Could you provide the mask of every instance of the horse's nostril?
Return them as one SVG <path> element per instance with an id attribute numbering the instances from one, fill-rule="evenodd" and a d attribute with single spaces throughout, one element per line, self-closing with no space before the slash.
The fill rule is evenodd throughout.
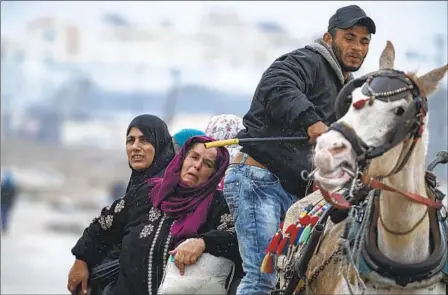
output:
<path id="1" fill-rule="evenodd" d="M 322 150 L 316 154 L 314 160 L 316 167 L 323 171 L 331 171 L 333 166 L 333 161 L 332 156 L 328 151 L 324 150 Z"/>
<path id="2" fill-rule="evenodd" d="M 347 148 L 344 143 L 340 142 L 336 142 L 338 143 L 334 143 L 332 147 L 328 148 L 328 151 L 333 155 L 334 155 L 338 154 L 342 152 Z"/>

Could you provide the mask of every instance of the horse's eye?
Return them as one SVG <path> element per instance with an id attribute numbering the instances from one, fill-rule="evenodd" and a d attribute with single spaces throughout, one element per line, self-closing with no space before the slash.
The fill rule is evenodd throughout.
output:
<path id="1" fill-rule="evenodd" d="M 402 116 L 404 114 L 405 110 L 403 107 L 397 107 L 396 109 L 395 107 L 394 113 L 398 116 Z"/>

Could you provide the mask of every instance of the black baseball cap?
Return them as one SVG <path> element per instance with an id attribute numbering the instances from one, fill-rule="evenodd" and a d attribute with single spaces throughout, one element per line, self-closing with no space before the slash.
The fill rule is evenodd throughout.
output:
<path id="1" fill-rule="evenodd" d="M 346 29 L 351 27 L 357 24 L 365 26 L 370 32 L 370 33 L 375 34 L 376 30 L 376 26 L 373 20 L 369 17 L 366 14 L 359 6 L 355 5 L 349 5 L 351 6 L 346 6 L 338 9 L 334 15 L 330 18 L 328 28 L 328 32 L 335 28 Z"/>

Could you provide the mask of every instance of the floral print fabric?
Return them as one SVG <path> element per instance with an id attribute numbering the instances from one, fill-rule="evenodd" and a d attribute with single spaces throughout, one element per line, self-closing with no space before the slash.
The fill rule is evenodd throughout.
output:
<path id="1" fill-rule="evenodd" d="M 240 117 L 230 114 L 224 114 L 220 115 L 214 116 L 210 119 L 205 131 L 206 135 L 211 137 L 217 140 L 224 140 L 234 138 L 236 137 L 239 131 L 245 128 Z M 227 147 L 230 155 L 230 163 L 241 148 L 241 146 L 237 145 L 232 145 Z"/>

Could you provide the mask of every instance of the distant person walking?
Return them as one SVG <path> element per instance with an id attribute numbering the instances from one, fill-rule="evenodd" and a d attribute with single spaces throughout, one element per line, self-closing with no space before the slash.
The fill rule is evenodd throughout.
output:
<path id="1" fill-rule="evenodd" d="M 6 170 L 3 175 L 1 183 L 1 213 L 2 229 L 2 233 L 8 231 L 9 225 L 9 219 L 11 210 L 15 202 L 16 197 L 18 192 L 18 189 L 13 177 L 12 173 L 8 170 Z"/>

